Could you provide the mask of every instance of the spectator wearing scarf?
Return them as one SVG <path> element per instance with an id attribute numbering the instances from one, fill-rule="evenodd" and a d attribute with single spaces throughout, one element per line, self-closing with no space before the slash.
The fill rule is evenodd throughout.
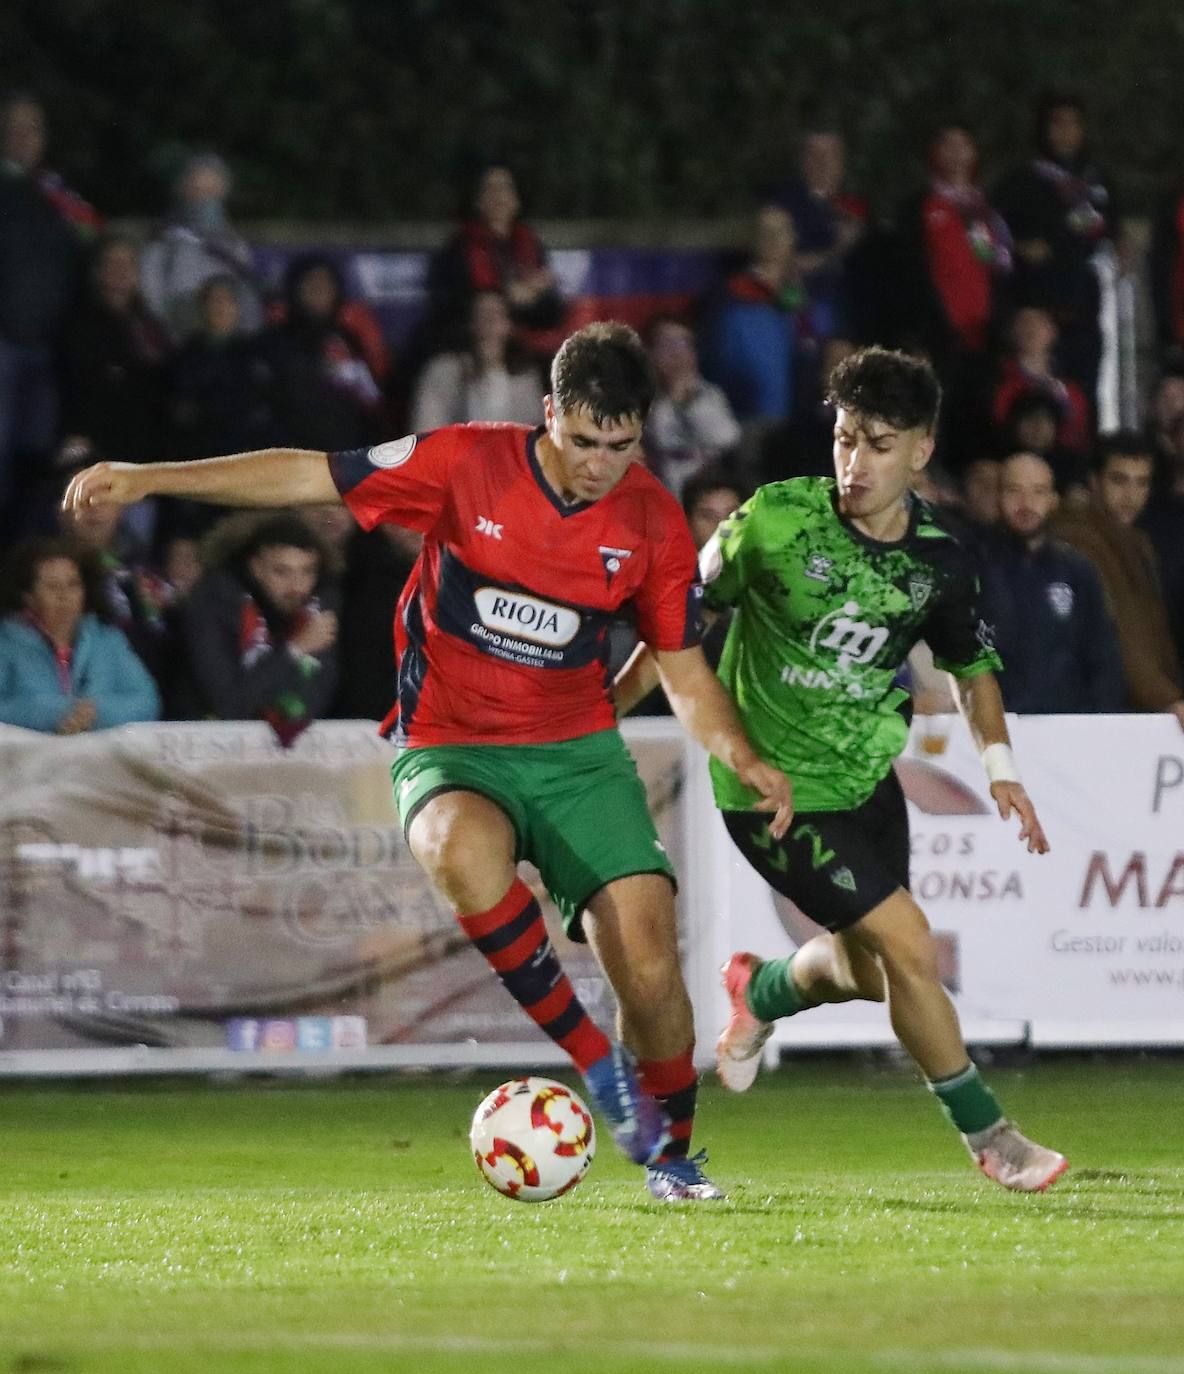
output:
<path id="1" fill-rule="evenodd" d="M 1019 303 L 1037 305 L 1050 311 L 1060 332 L 1063 365 L 1070 376 L 1095 400 L 1102 343 L 1099 320 L 1100 288 L 1093 260 L 1098 252 L 1113 248 L 1119 237 L 1119 214 L 1113 189 L 1087 148 L 1084 110 L 1080 101 L 1069 94 L 1047 94 L 1040 102 L 1037 125 L 1037 156 L 1006 178 L 994 198 L 1015 240 L 1017 263 L 1017 294 Z"/>
<path id="2" fill-rule="evenodd" d="M 191 670 L 177 705 L 180 715 L 203 718 L 267 720 L 282 745 L 288 747 L 313 720 L 325 714 L 337 689 L 337 612 L 339 601 L 335 581 L 326 577 L 326 550 L 299 515 L 280 513 L 242 520 L 233 516 L 212 532 L 206 546 L 206 569 L 183 608 L 183 630 Z"/>

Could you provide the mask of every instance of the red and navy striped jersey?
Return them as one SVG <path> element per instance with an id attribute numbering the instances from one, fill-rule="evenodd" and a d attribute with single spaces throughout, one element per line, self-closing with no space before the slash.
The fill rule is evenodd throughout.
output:
<path id="1" fill-rule="evenodd" d="M 657 650 L 677 650 L 699 643 L 701 595 L 694 545 L 678 502 L 640 463 L 631 466 L 616 487 L 600 500 L 566 505 L 547 483 L 534 451 L 543 430 L 508 424 L 468 424 L 330 455 L 332 475 L 342 498 L 365 530 L 387 522 L 423 532 L 424 547 L 396 608 L 394 643 L 398 667 L 398 700 L 383 727 L 403 744 L 544 743 L 583 736 L 614 725 L 607 673 L 610 623 L 630 603 L 641 638 Z"/>

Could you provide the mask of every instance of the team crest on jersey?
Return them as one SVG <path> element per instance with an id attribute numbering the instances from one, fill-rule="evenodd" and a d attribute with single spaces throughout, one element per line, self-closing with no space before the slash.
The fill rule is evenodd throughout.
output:
<path id="1" fill-rule="evenodd" d="M 807 562 L 803 574 L 808 579 L 823 582 L 829 582 L 833 567 L 833 560 L 820 555 L 811 555 Z"/>
<path id="2" fill-rule="evenodd" d="M 933 584 L 927 577 L 915 576 L 909 578 L 908 591 L 913 610 L 921 610 L 927 602 L 933 590 Z"/>
<path id="3" fill-rule="evenodd" d="M 416 448 L 418 435 L 412 434 L 397 440 L 387 442 L 370 448 L 368 452 L 368 459 L 372 466 L 389 470 L 401 466 L 409 460 Z"/>
<path id="4" fill-rule="evenodd" d="M 604 567 L 607 581 L 611 584 L 612 579 L 621 569 L 633 551 L 605 546 L 597 546 Z"/>

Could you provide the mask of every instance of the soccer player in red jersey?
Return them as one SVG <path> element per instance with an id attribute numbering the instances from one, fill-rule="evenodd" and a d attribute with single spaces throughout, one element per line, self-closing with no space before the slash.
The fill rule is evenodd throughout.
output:
<path id="1" fill-rule="evenodd" d="M 672 708 L 696 739 L 759 793 L 775 834 L 783 834 L 793 813 L 788 779 L 758 758 L 699 646 L 701 592 L 693 543 L 678 503 L 638 460 L 643 422 L 654 394 L 654 377 L 639 338 L 624 325 L 596 323 L 567 338 L 553 359 L 543 427 L 465 424 L 340 454 L 278 448 L 188 463 L 98 464 L 75 477 L 64 498 L 66 506 L 133 502 L 149 495 L 181 496 L 231 505 L 320 504 L 341 499 L 366 529 L 386 521 L 423 532 L 424 549 L 396 610 L 398 700 L 383 727 L 401 745 L 392 769 L 396 801 L 409 846 L 472 940 L 531 1019 L 569 1054 L 623 1151 L 646 1168 L 650 1192 L 661 1200 L 701 1200 L 723 1196 L 688 1152 L 696 1098 L 692 1011 L 678 961 L 673 872 L 658 840 L 635 768 L 617 730 L 607 674 L 608 628 L 615 613 L 629 603 L 655 656 Z M 613 1044 L 587 1015 L 560 966 L 533 895 L 516 873 L 519 860 L 535 862 L 574 939 L 588 939 L 618 999 L 620 1044 Z"/>

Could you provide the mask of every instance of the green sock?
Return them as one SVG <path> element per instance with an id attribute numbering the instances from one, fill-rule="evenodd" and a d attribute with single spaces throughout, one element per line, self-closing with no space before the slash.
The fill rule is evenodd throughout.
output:
<path id="1" fill-rule="evenodd" d="M 815 1004 L 805 998 L 795 984 L 791 970 L 794 955 L 789 958 L 763 961 L 752 975 L 745 994 L 747 1006 L 758 1019 L 769 1022 L 792 1015 Z"/>
<path id="2" fill-rule="evenodd" d="M 965 1070 L 945 1078 L 929 1082 L 928 1086 L 938 1098 L 947 1116 L 957 1130 L 967 1136 L 986 1129 L 1002 1119 L 1003 1113 L 995 1096 L 983 1081 L 976 1066 L 972 1063 Z"/>

